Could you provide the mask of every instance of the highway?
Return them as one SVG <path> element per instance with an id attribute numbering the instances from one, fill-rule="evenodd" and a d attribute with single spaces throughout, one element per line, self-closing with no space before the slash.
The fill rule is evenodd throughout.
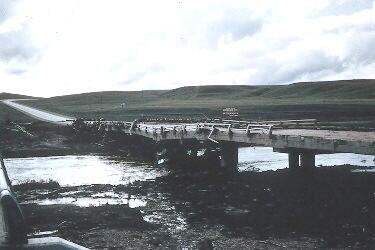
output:
<path id="1" fill-rule="evenodd" d="M 29 99 L 10 99 L 6 100 L 1 101 L 7 105 L 19 111 L 36 119 L 47 122 L 55 124 L 64 125 L 68 125 L 72 123 L 72 121 L 76 118 L 72 117 L 65 116 L 58 114 L 56 114 L 42 110 L 24 105 L 16 102 L 16 101 L 25 100 L 31 100 Z"/>

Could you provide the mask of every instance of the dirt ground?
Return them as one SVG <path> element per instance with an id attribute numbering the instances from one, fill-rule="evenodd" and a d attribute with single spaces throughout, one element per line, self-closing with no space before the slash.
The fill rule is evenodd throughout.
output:
<path id="1" fill-rule="evenodd" d="M 368 248 L 375 244 L 375 173 L 352 173 L 349 166 L 314 169 L 308 172 L 283 170 L 258 173 L 243 173 L 230 176 L 224 173 L 176 171 L 167 176 L 158 178 L 154 181 L 139 182 L 126 186 L 97 185 L 87 188 L 98 190 L 125 191 L 134 196 L 148 197 L 146 207 L 131 208 L 127 205 L 108 205 L 97 207 L 80 207 L 72 205 L 48 205 L 24 204 L 23 207 L 31 232 L 56 230 L 55 234 L 93 249 L 212 249 L 253 249 L 296 248 Z M 145 221 L 145 215 L 157 211 L 159 217 L 153 221 Z M 173 217 L 171 208 L 187 220 L 180 222 Z M 60 191 L 56 187 L 47 191 L 54 195 Z M 21 201 L 28 196 L 20 194 Z"/>

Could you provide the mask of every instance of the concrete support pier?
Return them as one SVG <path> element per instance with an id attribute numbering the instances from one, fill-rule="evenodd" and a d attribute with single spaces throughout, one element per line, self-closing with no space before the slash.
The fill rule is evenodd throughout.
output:
<path id="1" fill-rule="evenodd" d="M 315 154 L 311 152 L 300 152 L 290 151 L 292 152 L 288 152 L 289 168 L 294 169 L 299 168 L 297 167 L 307 168 L 311 168 L 315 167 Z"/>
<path id="2" fill-rule="evenodd" d="M 300 161 L 301 167 L 307 168 L 311 168 L 315 167 L 315 154 L 314 154 L 310 152 L 305 152 L 300 154 Z"/>
<path id="3" fill-rule="evenodd" d="M 294 169 L 299 167 L 299 154 L 295 152 L 289 152 L 288 155 L 289 164 L 289 168 Z"/>
<path id="4" fill-rule="evenodd" d="M 223 167 L 230 170 L 236 171 L 239 169 L 237 168 L 238 162 L 238 146 L 233 142 L 220 142 L 220 149 L 221 157 L 220 164 L 221 162 L 221 167 Z"/>

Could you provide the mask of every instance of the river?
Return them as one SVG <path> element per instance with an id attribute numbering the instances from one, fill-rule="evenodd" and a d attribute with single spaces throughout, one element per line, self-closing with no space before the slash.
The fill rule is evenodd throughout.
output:
<path id="1" fill-rule="evenodd" d="M 158 177 L 167 175 L 169 171 L 165 167 L 159 166 L 153 166 L 143 163 L 127 161 L 126 159 L 116 156 L 86 155 L 68 155 L 66 156 L 34 157 L 5 159 L 8 173 L 13 185 L 15 185 L 27 182 L 55 181 L 62 187 L 76 187 L 91 185 L 126 185 L 138 181 L 153 180 Z M 143 197 L 130 197 L 128 193 L 115 192 L 108 190 L 101 192 L 88 192 L 86 187 L 84 195 L 77 197 L 77 192 L 83 190 L 73 191 L 68 191 L 60 197 L 52 199 L 50 197 L 46 198 L 29 199 L 29 202 L 35 202 L 41 204 L 58 204 L 71 203 L 81 206 L 87 206 L 109 204 L 128 204 L 133 207 L 144 206 L 146 201 Z M 275 170 L 287 167 L 288 163 L 287 154 L 273 152 L 272 148 L 256 147 L 239 148 L 239 163 L 238 167 L 240 172 L 251 171 L 260 171 Z M 358 166 L 375 167 L 375 156 L 360 155 L 352 154 L 329 154 L 327 155 L 317 155 L 316 160 L 317 166 L 327 166 L 348 164 Z M 365 171 L 372 171 L 371 168 Z"/>
<path id="2" fill-rule="evenodd" d="M 125 185 L 135 181 L 150 180 L 168 174 L 168 170 L 164 167 L 152 166 L 144 163 L 127 161 L 126 159 L 116 156 L 86 155 L 68 155 L 66 156 L 34 157 L 22 158 L 13 158 L 5 159 L 8 174 L 13 184 L 18 184 L 29 181 L 43 181 L 52 180 L 57 182 L 62 186 L 76 186 L 96 184 Z M 260 147 L 247 147 L 239 149 L 239 162 L 238 167 L 240 172 L 249 171 L 264 171 L 281 169 L 288 167 L 288 154 L 273 152 L 272 148 Z M 375 167 L 375 156 L 351 154 L 324 154 L 316 156 L 316 166 L 328 166 L 349 164 L 355 166 Z M 371 169 L 366 171 L 372 171 Z"/>
<path id="3" fill-rule="evenodd" d="M 256 209 L 253 203 L 257 202 L 258 198 L 244 199 L 248 202 L 243 202 L 244 197 L 255 195 L 266 197 L 279 189 L 267 187 L 256 192 L 246 193 L 251 186 L 242 183 L 239 189 L 245 193 L 232 201 L 225 193 L 229 191 L 232 185 L 230 181 L 224 185 L 218 185 L 222 188 L 223 195 L 212 204 L 210 202 L 217 192 L 213 192 L 217 184 L 202 187 L 180 177 L 182 183 L 183 195 L 190 198 L 178 200 L 179 191 L 174 192 L 156 191 L 152 188 L 132 193 L 127 188 L 130 184 L 140 182 L 153 182 L 156 178 L 168 175 L 170 171 L 164 165 L 156 166 L 138 162 L 134 162 L 120 156 L 96 155 L 67 155 L 60 156 L 17 158 L 5 159 L 7 170 L 13 185 L 31 182 L 56 181 L 61 187 L 57 189 L 34 189 L 22 194 L 20 201 L 24 204 L 31 205 L 35 202 L 43 207 L 55 204 L 73 204 L 87 211 L 86 207 L 97 207 L 107 205 L 127 205 L 132 208 L 136 208 L 140 211 L 142 220 L 163 227 L 173 235 L 191 229 L 197 223 L 189 217 L 198 216 L 202 219 L 200 223 L 212 215 L 222 210 L 224 215 L 214 217 L 216 221 L 220 220 L 226 216 L 244 213 L 250 209 Z M 239 148 L 239 174 L 251 171 L 271 171 L 288 167 L 288 162 L 287 154 L 273 152 L 271 148 L 264 148 L 260 147 L 252 148 Z M 348 164 L 367 168 L 360 168 L 352 171 L 367 171 L 372 172 L 375 167 L 375 156 L 348 154 L 332 154 L 328 155 L 317 155 L 316 160 L 317 166 L 328 166 Z M 271 204 L 266 202 L 254 214 L 258 214 Z M 289 192 L 282 200 L 294 196 Z M 58 229 L 48 227 L 50 231 L 56 233 Z M 180 189 L 180 183 L 174 183 L 175 187 Z M 206 214 L 202 208 L 211 209 Z M 195 202 L 202 205 L 195 207 Z M 187 212 L 183 210 L 188 206 Z M 295 207 L 292 203 L 291 210 Z M 288 203 L 282 203 L 286 207 Z M 291 209 L 287 207 L 287 212 Z"/>

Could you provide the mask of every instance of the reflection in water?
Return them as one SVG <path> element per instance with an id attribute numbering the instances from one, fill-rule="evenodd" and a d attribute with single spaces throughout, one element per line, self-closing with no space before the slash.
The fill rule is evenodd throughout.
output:
<path id="1" fill-rule="evenodd" d="M 73 156 L 68 156 L 40 157 L 22 158 L 6 159 L 5 162 L 7 166 L 8 173 L 13 184 L 17 184 L 31 180 L 38 181 L 52 180 L 56 181 L 62 186 L 74 186 L 96 184 L 100 184 L 123 185 L 131 183 L 138 180 L 145 180 L 154 179 L 159 176 L 167 174 L 166 170 L 157 168 L 139 163 L 121 161 L 114 158 L 110 159 L 107 157 L 91 155 L 83 156 Z"/>
<path id="2" fill-rule="evenodd" d="M 245 171 L 254 170 L 258 171 L 275 170 L 287 167 L 288 158 L 287 154 L 280 153 L 274 152 L 272 148 L 257 147 L 247 147 L 245 148 L 239 148 L 238 155 L 239 164 L 238 165 L 239 171 Z"/>
<path id="3" fill-rule="evenodd" d="M 6 159 L 7 170 L 13 184 L 18 184 L 30 181 L 43 181 L 52 180 L 57 182 L 62 186 L 69 187 L 96 184 L 125 185 L 137 181 L 151 180 L 167 174 L 167 170 L 139 163 L 123 161 L 120 159 L 91 155 L 85 156 L 63 156 L 22 158 Z M 52 198 L 48 197 L 49 192 L 44 190 L 38 190 L 38 195 L 47 195 L 42 198 L 34 198 L 30 195 L 30 199 L 26 201 L 29 203 L 37 203 L 42 205 L 63 204 L 71 204 L 83 207 L 109 205 L 116 205 L 127 204 L 130 208 L 146 206 L 146 199 L 135 197 L 131 197 L 126 193 L 116 193 L 111 191 L 103 192 L 91 191 L 82 196 L 82 190 L 75 191 L 60 192 L 59 197 Z"/>
<path id="4" fill-rule="evenodd" d="M 39 181 L 53 180 L 58 182 L 62 186 L 75 186 L 97 184 L 124 185 L 137 181 L 147 180 L 151 180 L 168 173 L 167 169 L 138 163 L 123 161 L 120 158 L 91 155 L 79 156 L 71 156 L 36 157 L 5 159 L 9 176 L 13 184 L 17 184 L 32 180 Z M 264 147 L 248 147 L 239 149 L 239 171 L 255 170 L 260 171 L 275 170 L 288 167 L 288 154 L 273 152 L 272 148 Z M 352 154 L 330 154 L 326 155 L 316 155 L 316 165 L 327 166 L 347 164 L 358 166 L 375 166 L 375 156 L 360 155 Z"/>

